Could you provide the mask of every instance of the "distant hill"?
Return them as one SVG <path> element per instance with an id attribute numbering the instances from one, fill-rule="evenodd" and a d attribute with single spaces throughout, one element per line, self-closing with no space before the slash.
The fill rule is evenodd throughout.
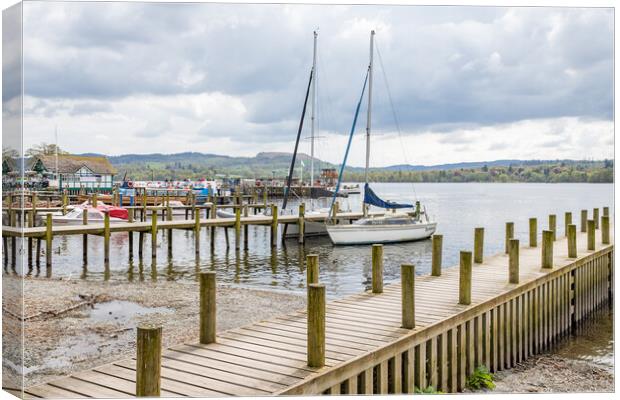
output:
<path id="1" fill-rule="evenodd" d="M 453 163 L 433 165 L 396 165 L 379 168 L 370 168 L 373 181 L 399 182 L 406 181 L 444 182 L 464 181 L 487 182 L 521 181 L 528 182 L 586 182 L 590 181 L 603 182 L 613 182 L 613 161 L 545 160 L 527 160 L 506 159 L 490 161 Z M 195 152 L 185 152 L 172 154 L 128 154 L 108 157 L 121 176 L 127 173 L 128 178 L 133 180 L 156 179 L 193 179 L 213 177 L 219 175 L 238 176 L 248 178 L 284 178 L 288 172 L 292 154 L 284 152 L 262 152 L 253 157 L 237 157 Z M 357 181 L 363 178 L 363 167 L 346 167 L 344 180 Z M 305 163 L 304 180 L 309 179 L 310 156 L 304 153 L 298 153 L 295 172 L 297 178 L 301 161 Z M 339 166 L 315 158 L 315 167 L 318 171 L 323 168 L 335 168 Z M 101 155 L 89 153 L 83 155 Z"/>

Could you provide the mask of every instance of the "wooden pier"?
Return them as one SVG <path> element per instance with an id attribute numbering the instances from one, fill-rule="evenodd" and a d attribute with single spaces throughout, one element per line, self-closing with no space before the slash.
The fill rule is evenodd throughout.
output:
<path id="1" fill-rule="evenodd" d="M 529 357 L 552 349 L 582 324 L 591 312 L 612 302 L 614 286 L 614 245 L 607 213 L 596 230 L 594 222 L 586 224 L 586 232 L 578 232 L 575 225 L 567 224 L 564 233 L 546 230 L 541 243 L 522 246 L 510 234 L 514 226 L 507 229 L 507 254 L 482 257 L 482 231 L 476 233 L 477 259 L 472 263 L 472 251 L 462 251 L 460 267 L 446 269 L 441 266 L 441 240 L 434 241 L 433 275 L 415 276 L 413 265 L 402 265 L 402 283 L 383 286 L 380 245 L 373 249 L 373 291 L 325 303 L 324 287 L 318 281 L 316 256 L 308 256 L 308 309 L 217 334 L 214 343 L 212 335 L 202 335 L 215 328 L 214 285 L 206 285 L 214 276 L 201 278 L 200 304 L 202 342 L 161 349 L 161 328 L 139 327 L 137 356 L 25 389 L 25 397 L 131 397 L 135 395 L 204 397 L 235 395 L 368 394 L 413 393 L 415 388 L 433 387 L 444 392 L 459 392 L 465 387 L 467 378 L 477 366 L 486 365 L 492 372 L 510 368 Z"/>

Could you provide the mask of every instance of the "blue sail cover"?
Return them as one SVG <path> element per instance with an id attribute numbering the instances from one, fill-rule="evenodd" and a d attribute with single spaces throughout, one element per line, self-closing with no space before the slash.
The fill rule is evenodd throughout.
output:
<path id="1" fill-rule="evenodd" d="M 370 187 L 367 182 L 364 187 L 364 203 L 376 206 L 381 208 L 390 209 L 411 208 L 414 206 L 410 204 L 393 203 L 395 202 L 385 201 L 378 197 Z"/>

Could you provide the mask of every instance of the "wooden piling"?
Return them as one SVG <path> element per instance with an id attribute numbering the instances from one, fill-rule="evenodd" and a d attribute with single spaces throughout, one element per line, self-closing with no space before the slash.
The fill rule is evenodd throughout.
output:
<path id="1" fill-rule="evenodd" d="M 200 252 L 200 212 L 194 206 L 194 228 L 195 250 L 195 256 L 199 258 Z"/>
<path id="2" fill-rule="evenodd" d="M 529 221 L 529 246 L 532 247 L 537 247 L 537 218 L 530 218 Z"/>
<path id="3" fill-rule="evenodd" d="M 52 268 L 52 247 L 53 233 L 52 220 L 52 216 L 49 212 L 46 216 L 46 234 L 45 238 L 46 242 L 46 268 Z"/>
<path id="4" fill-rule="evenodd" d="M 567 237 L 568 253 L 568 257 L 571 258 L 576 258 L 577 256 L 576 233 L 576 225 L 572 224 L 567 225 Z"/>
<path id="5" fill-rule="evenodd" d="M 472 266 L 472 253 L 469 251 L 460 251 L 460 264 L 459 287 L 459 304 L 465 305 L 469 305 L 471 302 L 471 288 Z"/>
<path id="6" fill-rule="evenodd" d="M 591 251 L 595 251 L 595 233 L 596 227 L 595 220 L 588 220 L 587 223 L 587 249 Z"/>
<path id="7" fill-rule="evenodd" d="M 415 265 L 403 264 L 401 267 L 401 295 L 402 323 L 402 327 L 406 329 L 411 329 L 415 328 Z"/>
<path id="8" fill-rule="evenodd" d="M 432 235 L 432 269 L 431 276 L 441 276 L 442 258 L 442 243 L 443 235 L 439 234 Z"/>
<path id="9" fill-rule="evenodd" d="M 104 213 L 104 235 L 103 233 L 104 239 L 104 266 L 109 267 L 110 244 L 110 217 L 108 212 Z"/>
<path id="10" fill-rule="evenodd" d="M 603 216 L 609 216 L 609 208 L 610 207 L 607 206 L 603 207 Z"/>
<path id="11" fill-rule="evenodd" d="M 154 210 L 151 215 L 151 243 L 152 249 L 151 253 L 152 259 L 155 259 L 157 254 L 157 214 Z"/>
<path id="12" fill-rule="evenodd" d="M 376 294 L 383 292 L 383 245 L 379 244 L 374 244 L 372 247 L 372 292 Z"/>
<path id="13" fill-rule="evenodd" d="M 235 250 L 239 250 L 240 249 L 241 241 L 241 210 L 239 207 L 235 208 L 235 223 L 234 227 L 235 231 Z"/>
<path id="14" fill-rule="evenodd" d="M 277 205 L 273 204 L 271 206 L 272 215 L 271 230 L 271 247 L 276 247 L 277 245 L 278 220 L 278 209 Z"/>
<path id="15" fill-rule="evenodd" d="M 557 238 L 557 218 L 555 214 L 551 214 L 550 216 L 549 214 L 549 229 L 547 229 L 553 233 L 553 240 L 554 242 Z"/>
<path id="16" fill-rule="evenodd" d="M 514 284 L 519 284 L 519 239 L 511 239 L 509 243 L 509 283 Z"/>
<path id="17" fill-rule="evenodd" d="M 565 212 L 564 219 L 564 236 L 568 237 L 568 225 L 572 224 L 572 213 L 570 212 Z"/>
<path id="18" fill-rule="evenodd" d="M 248 250 L 249 244 L 249 225 L 245 223 L 243 227 L 244 231 L 243 235 L 244 241 L 244 250 Z M 249 216 L 248 209 L 248 205 L 244 205 L 244 217 L 248 217 Z"/>
<path id="19" fill-rule="evenodd" d="M 161 326 L 145 325 L 137 327 L 137 337 L 136 341 L 137 345 L 136 370 L 136 396 L 141 397 L 149 397 L 160 396 L 161 376 L 161 362 L 162 330 Z"/>
<path id="20" fill-rule="evenodd" d="M 325 312 L 326 308 L 325 295 L 325 285 L 312 283 L 308 287 L 307 337 L 307 362 L 309 367 L 314 367 L 318 368 L 325 366 Z"/>
<path id="21" fill-rule="evenodd" d="M 310 254 L 306 256 L 307 279 L 307 285 L 319 283 L 319 259 L 318 255 L 314 254 Z"/>
<path id="22" fill-rule="evenodd" d="M 588 213 L 587 210 L 581 210 L 581 214 L 580 229 L 582 233 L 588 232 L 587 231 L 587 217 Z"/>
<path id="23" fill-rule="evenodd" d="M 475 228 L 474 237 L 474 263 L 483 263 L 483 259 L 484 237 L 484 228 L 480 227 Z"/>
<path id="24" fill-rule="evenodd" d="M 305 203 L 301 203 L 299 206 L 299 210 L 298 215 L 299 215 L 298 224 L 298 229 L 299 233 L 298 240 L 299 244 L 303 244 L 305 239 L 304 237 L 305 231 Z"/>
<path id="25" fill-rule="evenodd" d="M 514 236 L 514 223 L 512 222 L 506 222 L 505 227 L 505 253 L 508 254 L 509 250 L 509 242 Z"/>
<path id="26" fill-rule="evenodd" d="M 601 217 L 602 244 L 610 244 L 610 225 L 609 218 L 611 218 L 607 215 L 605 215 Z"/>
<path id="27" fill-rule="evenodd" d="M 541 263 L 541 268 L 553 268 L 553 232 L 548 230 L 543 230 L 542 235 L 542 240 Z"/>
<path id="28" fill-rule="evenodd" d="M 200 343 L 205 344 L 214 343 L 216 340 L 216 273 L 211 271 L 209 272 L 200 273 L 200 312 L 199 316 L 200 320 Z"/>
<path id="29" fill-rule="evenodd" d="M 595 223 L 595 229 L 599 229 L 599 208 L 594 208 L 593 211 L 593 219 Z"/>

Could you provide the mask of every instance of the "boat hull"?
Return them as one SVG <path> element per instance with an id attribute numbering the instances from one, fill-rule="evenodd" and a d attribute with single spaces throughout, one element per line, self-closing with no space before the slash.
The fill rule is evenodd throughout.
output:
<path id="1" fill-rule="evenodd" d="M 326 224 L 323 222 L 306 221 L 304 223 L 304 237 L 320 236 L 327 235 Z M 299 224 L 289 224 L 286 233 L 285 238 L 294 238 L 299 237 Z"/>
<path id="2" fill-rule="evenodd" d="M 422 223 L 402 225 L 374 225 L 329 225 L 326 229 L 333 243 L 337 245 L 374 244 L 403 242 L 420 240 L 428 238 L 436 231 L 436 222 L 429 223 Z"/>

